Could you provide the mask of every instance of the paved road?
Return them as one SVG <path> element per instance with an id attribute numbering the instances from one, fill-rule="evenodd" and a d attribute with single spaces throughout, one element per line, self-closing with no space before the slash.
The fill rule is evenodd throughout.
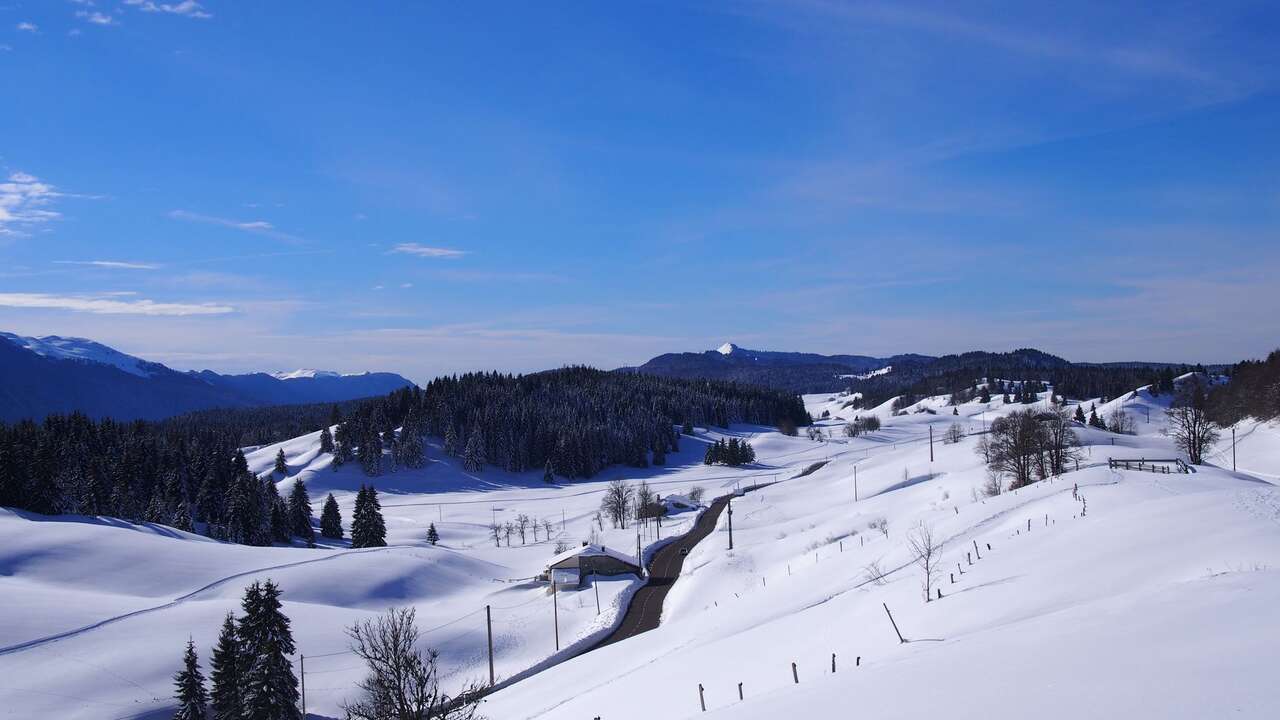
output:
<path id="1" fill-rule="evenodd" d="M 614 632 L 599 643 L 593 649 L 614 643 L 658 627 L 665 598 L 681 572 L 684 558 L 683 550 L 690 550 L 701 540 L 709 535 L 715 527 L 719 517 L 728 501 L 728 495 L 715 500 L 700 517 L 692 529 L 678 540 L 663 547 L 655 554 L 649 565 L 649 577 L 647 583 L 634 594 L 622 622 Z"/>

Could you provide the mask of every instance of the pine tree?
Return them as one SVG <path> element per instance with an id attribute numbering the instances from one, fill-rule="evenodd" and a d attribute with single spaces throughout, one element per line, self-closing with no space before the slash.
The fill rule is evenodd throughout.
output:
<path id="1" fill-rule="evenodd" d="M 458 456 L 458 441 L 456 432 L 453 424 L 449 424 L 445 430 L 443 441 L 443 451 L 450 456 Z"/>
<path id="2" fill-rule="evenodd" d="M 173 676 L 176 688 L 175 697 L 180 705 L 174 716 L 174 720 L 207 720 L 207 696 L 205 686 L 205 679 L 199 668 L 198 660 L 193 641 L 189 639 L 185 651 L 183 669 Z"/>
<path id="3" fill-rule="evenodd" d="M 285 502 L 280 496 L 276 485 L 269 477 L 263 481 L 263 496 L 266 502 L 269 521 L 270 541 L 289 543 L 291 536 L 291 521 L 288 507 Z"/>
<path id="4" fill-rule="evenodd" d="M 330 431 L 329 427 L 323 427 L 320 433 L 320 453 L 333 453 L 334 449 L 334 444 L 332 435 Z"/>
<path id="5" fill-rule="evenodd" d="M 288 656 L 295 652 L 289 620 L 281 611 L 280 591 L 272 581 L 268 580 L 261 584 L 255 582 L 246 591 L 242 604 L 244 616 L 239 624 L 239 638 L 243 657 L 247 659 L 241 680 L 242 696 L 242 720 L 302 720 L 297 706 L 299 696 L 297 679 Z"/>
<path id="6" fill-rule="evenodd" d="M 275 459 L 274 472 L 279 474 L 282 479 L 288 475 L 288 468 L 283 450 L 283 448 L 279 449 Z"/>
<path id="7" fill-rule="evenodd" d="M 342 518 L 337 502 L 331 492 L 327 497 L 322 510 L 320 524 L 322 537 L 331 539 L 341 539 L 343 535 Z"/>
<path id="8" fill-rule="evenodd" d="M 1086 423 L 1086 419 L 1081 406 L 1077 404 L 1074 416 L 1074 420 L 1082 424 Z"/>
<path id="9" fill-rule="evenodd" d="M 294 482 L 287 505 L 288 518 L 291 531 L 293 535 L 300 537 L 308 542 L 314 542 L 314 532 L 312 528 L 312 510 L 307 490 L 302 480 L 298 478 Z"/>
<path id="10" fill-rule="evenodd" d="M 470 472 L 479 472 L 483 469 L 486 462 L 484 447 L 484 439 L 480 430 L 476 428 L 472 432 L 468 440 L 464 451 L 463 462 L 464 469 Z"/>
<path id="11" fill-rule="evenodd" d="M 1104 421 L 1097 416 L 1096 410 L 1090 412 L 1090 415 L 1088 421 L 1089 426 L 1105 430 L 1107 429 Z"/>
<path id="12" fill-rule="evenodd" d="M 213 714 L 213 720 L 241 720 L 241 695 L 240 674 L 242 663 L 236 620 L 232 614 L 228 613 L 224 621 L 217 643 L 214 648 L 211 661 L 211 678 L 212 682 L 211 703 Z"/>
<path id="13" fill-rule="evenodd" d="M 362 486 L 357 496 L 352 525 L 351 538 L 353 548 L 377 547 L 386 546 L 385 538 L 386 530 L 375 488 L 371 486 Z"/>
<path id="14" fill-rule="evenodd" d="M 431 545 L 436 545 L 440 538 L 435 526 L 433 522 L 429 526 L 426 538 Z"/>
<path id="15" fill-rule="evenodd" d="M 549 484 L 554 483 L 555 479 L 552 461 L 550 457 L 548 457 L 545 463 L 544 470 L 543 481 Z"/>

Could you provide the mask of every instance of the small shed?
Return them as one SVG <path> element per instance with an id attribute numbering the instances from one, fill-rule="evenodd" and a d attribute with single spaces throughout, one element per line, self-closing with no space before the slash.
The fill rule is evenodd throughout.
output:
<path id="1" fill-rule="evenodd" d="M 584 543 L 581 547 L 573 548 L 552 558 L 543 574 L 543 580 L 554 580 L 556 588 L 580 588 L 586 585 L 587 579 L 593 575 L 608 576 L 631 574 L 642 577 L 642 572 L 634 557 L 603 546 Z"/>

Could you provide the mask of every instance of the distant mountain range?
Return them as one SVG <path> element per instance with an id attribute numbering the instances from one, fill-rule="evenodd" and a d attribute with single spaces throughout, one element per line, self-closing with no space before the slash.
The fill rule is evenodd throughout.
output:
<path id="1" fill-rule="evenodd" d="M 1173 366 L 1166 363 L 1129 362 L 1105 363 L 1073 363 L 1060 357 L 1034 349 L 1021 349 L 1005 353 L 977 351 L 938 357 L 916 354 L 902 354 L 885 357 L 858 355 L 824 355 L 809 353 L 751 350 L 726 342 L 717 349 L 702 352 L 668 353 L 653 358 L 640 366 L 621 370 L 673 377 L 727 380 L 763 385 L 800 393 L 837 392 L 863 381 L 875 381 L 877 385 L 909 383 L 927 375 L 936 375 L 965 368 L 988 367 L 1007 369 L 1046 370 L 1073 367 L 1154 368 Z"/>
<path id="2" fill-rule="evenodd" d="M 224 375 L 210 371 L 182 372 L 126 354 L 88 339 L 51 336 L 35 338 L 0 332 L 0 420 L 8 421 L 78 411 L 95 418 L 107 416 L 118 419 L 158 419 L 200 409 L 341 401 L 384 394 L 412 384 L 397 373 L 344 374 L 310 369 L 274 374 L 261 373 Z"/>

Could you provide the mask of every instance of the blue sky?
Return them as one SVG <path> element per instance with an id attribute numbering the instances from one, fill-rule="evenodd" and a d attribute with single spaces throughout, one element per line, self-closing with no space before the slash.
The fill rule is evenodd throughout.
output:
<path id="1" fill-rule="evenodd" d="M 1080 4 L 763 2 L 673 3 L 438 3 L 0 0 L 0 328 L 26 334 L 82 334 L 178 368 L 397 370 L 416 380 L 477 367 L 524 371 L 580 362 L 613 368 L 668 351 L 708 349 L 728 340 L 750 347 L 836 353 L 952 352 L 1034 346 L 1077 360 L 1235 361 L 1280 346 L 1280 44 L 1280 11 L 1263 3 Z"/>

